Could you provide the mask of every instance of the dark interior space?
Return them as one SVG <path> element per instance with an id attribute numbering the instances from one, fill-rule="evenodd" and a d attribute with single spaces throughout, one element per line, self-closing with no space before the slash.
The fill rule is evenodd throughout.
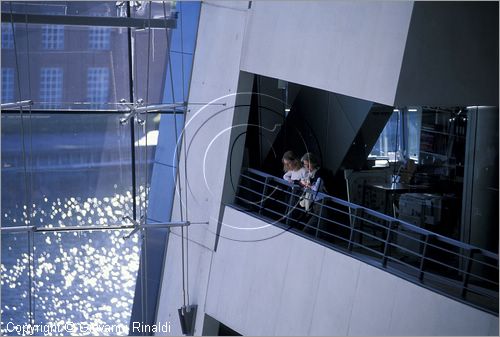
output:
<path id="1" fill-rule="evenodd" d="M 498 201 L 498 108 L 454 106 L 448 107 L 415 106 L 401 107 L 392 107 L 296 84 L 261 76 L 255 76 L 248 123 L 254 127 L 249 127 L 246 136 L 244 166 L 263 171 L 276 177 L 282 177 L 284 172 L 281 159 L 284 152 L 292 150 L 300 157 L 308 151 L 318 155 L 322 167 L 328 170 L 332 196 L 361 205 L 453 239 L 476 245 L 494 252 L 498 252 L 498 218 L 493 203 Z M 382 185 L 392 183 L 406 184 L 404 188 L 388 189 Z M 477 195 L 477 188 L 488 192 L 489 200 Z M 487 213 L 491 221 L 484 221 Z"/>

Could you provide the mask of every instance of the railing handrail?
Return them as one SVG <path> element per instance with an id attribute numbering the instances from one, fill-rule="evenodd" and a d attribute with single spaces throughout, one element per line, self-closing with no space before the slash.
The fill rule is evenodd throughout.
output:
<path id="1" fill-rule="evenodd" d="M 423 235 L 428 235 L 441 241 L 463 249 L 477 251 L 486 256 L 498 261 L 499 257 L 498 254 L 482 248 L 456 240 L 422 228 L 404 221 L 400 219 L 394 218 L 361 205 L 355 204 L 321 192 L 316 192 L 321 198 L 325 198 L 352 209 L 360 209 L 369 214 L 390 222 L 395 221 L 400 223 L 407 229 L 409 229 Z M 246 168 L 247 171 L 262 177 L 267 178 L 284 185 L 291 186 L 289 182 L 281 178 L 250 168 Z"/>

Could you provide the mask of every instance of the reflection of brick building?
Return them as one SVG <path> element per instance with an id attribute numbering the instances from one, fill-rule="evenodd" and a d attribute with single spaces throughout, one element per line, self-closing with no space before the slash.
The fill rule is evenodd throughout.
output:
<path id="1" fill-rule="evenodd" d="M 2 23 L 2 102 L 10 102 L 25 99 L 31 99 L 35 102 L 34 109 L 116 109 L 116 106 L 103 104 L 107 102 L 117 102 L 123 98 L 130 101 L 129 76 L 129 56 L 124 50 L 128 50 L 128 29 L 119 27 L 96 27 L 14 23 L 15 39 L 12 33 L 11 23 Z M 131 30 L 136 51 L 133 70 L 135 79 L 134 88 L 137 98 L 147 99 L 151 103 L 158 103 L 162 101 L 167 55 L 166 35 L 163 30 L 151 30 L 151 56 L 149 60 L 149 90 L 146 94 L 148 58 L 147 60 L 148 29 L 137 31 Z M 116 2 L 95 3 L 89 2 L 65 2 L 63 3 L 37 6 L 33 5 L 33 14 L 80 14 L 94 16 L 117 16 Z M 17 67 L 19 67 L 20 92 L 19 96 Z M 87 101 L 91 104 L 80 104 Z M 2 8 L 4 12 L 10 8 Z"/>

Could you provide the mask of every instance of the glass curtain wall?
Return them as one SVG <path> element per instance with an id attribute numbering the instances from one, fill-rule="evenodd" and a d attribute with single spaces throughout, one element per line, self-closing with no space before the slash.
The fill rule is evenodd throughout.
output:
<path id="1" fill-rule="evenodd" d="M 133 225 L 126 217 L 138 221 L 147 214 L 147 203 L 161 120 L 171 121 L 171 108 L 140 114 L 124 123 L 132 108 L 176 102 L 166 99 L 165 90 L 173 85 L 178 90 L 187 90 L 186 82 L 172 82 L 171 68 L 180 65 L 168 62 L 174 21 L 178 10 L 173 2 L 83 2 L 2 2 L 2 47 L 1 51 L 2 87 L 2 104 L 30 100 L 33 104 L 9 109 L 2 107 L 1 122 L 2 179 L 1 200 L 1 330 L 4 335 L 30 334 L 22 328 L 30 325 L 36 335 L 128 335 L 141 257 L 141 236 L 136 234 L 125 238 L 132 230 L 118 227 Z M 88 18 L 89 24 L 67 25 L 67 16 Z M 182 116 L 185 107 L 182 103 L 174 112 Z M 142 20 L 142 27 L 130 19 Z"/>
<path id="2" fill-rule="evenodd" d="M 170 48 L 168 52 L 165 82 L 162 87 L 163 102 L 174 106 L 171 114 L 162 114 L 159 126 L 158 133 L 148 133 L 148 138 L 158 142 L 154 163 L 150 179 L 151 187 L 148 191 L 148 197 L 147 222 L 152 224 L 170 221 L 174 196 L 178 154 L 184 122 L 184 109 L 188 100 L 189 89 L 200 9 L 200 2 L 194 1 L 176 2 L 177 24 L 176 28 L 164 35 Z M 133 329 L 133 322 L 141 322 L 151 325 L 155 324 L 162 279 L 168 231 L 163 228 L 148 228 L 144 233 L 141 252 L 140 276 L 136 285 L 136 291 L 132 313 L 130 333 L 134 335 L 142 335 L 146 332 Z M 162 13 L 166 9 L 162 4 L 156 4 L 152 10 Z M 137 16 L 145 14 L 138 11 Z M 182 219 L 171 219 L 176 222 Z"/>

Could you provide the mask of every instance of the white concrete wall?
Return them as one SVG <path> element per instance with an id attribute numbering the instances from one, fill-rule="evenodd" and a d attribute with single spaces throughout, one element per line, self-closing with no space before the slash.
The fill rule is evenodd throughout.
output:
<path id="1" fill-rule="evenodd" d="M 248 215 L 227 207 L 225 211 L 223 228 L 218 250 L 213 257 L 206 301 L 206 313 L 244 335 L 498 335 L 498 318 L 486 313 L 428 290 L 364 263 L 268 224 Z"/>
<path id="2" fill-rule="evenodd" d="M 231 128 L 233 123 L 234 107 L 239 76 L 240 54 L 241 54 L 247 3 L 221 2 L 209 3 L 202 3 L 189 100 L 191 102 L 212 102 L 217 104 L 203 106 L 190 104 L 186 118 L 185 131 L 187 147 L 181 147 L 180 167 L 181 199 L 177 188 L 171 220 L 181 220 L 180 204 L 182 201 L 182 216 L 186 220 L 186 191 L 187 193 L 187 216 L 190 221 L 209 221 L 209 225 L 192 225 L 189 229 L 189 239 L 186 243 L 189 248 L 189 259 L 186 263 L 189 269 L 189 282 L 187 286 L 190 297 L 190 304 L 199 304 L 196 329 L 198 335 L 202 333 L 203 311 L 212 251 L 214 246 L 223 188 Z M 177 311 L 182 305 L 182 281 L 180 229 L 173 229 L 169 238 L 157 317 L 157 323 L 170 322 L 172 329 L 170 335 L 180 335 L 181 331 Z M 185 179 L 185 157 L 187 161 L 187 179 Z M 186 149 L 187 157 L 183 156 Z"/>
<path id="3" fill-rule="evenodd" d="M 292 82 L 371 101 L 392 105 L 395 98 L 402 60 L 413 6 L 413 2 L 375 1 L 371 2 L 341 1 L 254 1 L 250 10 L 245 36 L 245 43 L 241 69 L 253 73 L 286 80 Z"/>

